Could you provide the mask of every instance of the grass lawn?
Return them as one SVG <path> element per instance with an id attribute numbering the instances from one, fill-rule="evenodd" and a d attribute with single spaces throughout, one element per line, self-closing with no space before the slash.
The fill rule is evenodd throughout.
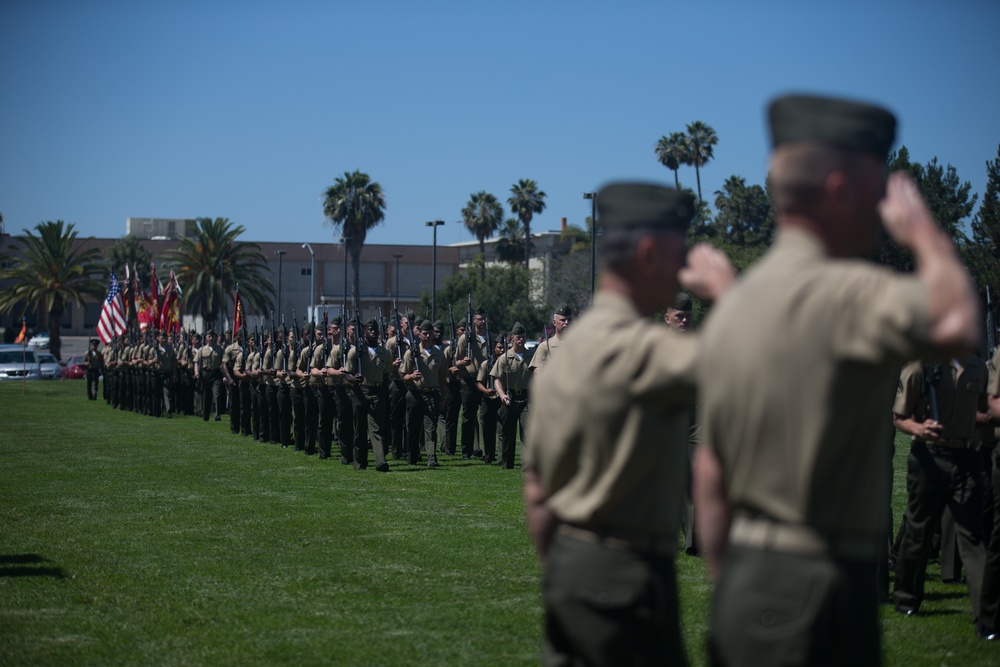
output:
<path id="1" fill-rule="evenodd" d="M 537 665 L 541 632 L 540 573 L 524 526 L 519 473 L 443 455 L 441 468 L 413 467 L 393 461 L 390 474 L 364 471 L 230 435 L 227 424 L 191 418 L 156 420 L 110 409 L 105 403 L 87 401 L 83 382 L 0 384 L 0 462 L 0 665 L 411 665 Z M 884 609 L 885 646 L 888 665 L 994 665 L 1000 648 L 974 640 L 965 586 L 939 584 L 935 565 L 928 574 L 928 598 L 918 618 L 904 618 Z M 685 638 L 692 664 L 702 665 L 710 585 L 698 558 L 677 557 Z M 901 470 L 907 448 L 897 440 L 896 511 L 902 508 Z"/>

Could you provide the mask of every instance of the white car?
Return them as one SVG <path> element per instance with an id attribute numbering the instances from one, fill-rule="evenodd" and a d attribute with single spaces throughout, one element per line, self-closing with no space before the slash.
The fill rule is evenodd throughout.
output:
<path id="1" fill-rule="evenodd" d="M 41 380 L 40 364 L 35 350 L 19 345 L 0 345 L 0 381 L 27 380 Z"/>
<path id="2" fill-rule="evenodd" d="M 47 352 L 37 352 L 40 363 L 41 378 L 44 380 L 56 380 L 61 379 L 62 368 L 55 356 Z"/>
<path id="3" fill-rule="evenodd" d="M 29 346 L 36 348 L 48 348 L 50 341 L 50 336 L 49 331 L 38 331 L 29 341 Z"/>

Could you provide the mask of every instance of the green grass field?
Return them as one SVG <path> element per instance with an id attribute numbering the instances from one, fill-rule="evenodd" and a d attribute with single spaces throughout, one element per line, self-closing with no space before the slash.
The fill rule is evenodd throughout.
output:
<path id="1" fill-rule="evenodd" d="M 158 420 L 113 410 L 101 401 L 87 402 L 82 381 L 0 385 L 0 462 L 0 665 L 537 665 L 541 632 L 540 572 L 524 527 L 519 473 L 445 456 L 439 469 L 393 463 L 390 475 L 364 471 L 230 435 L 228 425 L 191 418 Z M 928 573 L 928 598 L 918 618 L 903 618 L 883 608 L 887 665 L 995 665 L 1000 648 L 974 639 L 965 586 L 939 584 L 935 565 Z M 678 556 L 684 634 L 692 664 L 701 666 L 711 587 L 699 559 Z M 899 439 L 896 460 L 898 482 L 906 451 Z M 895 498 L 897 516 L 904 498 L 897 482 Z"/>

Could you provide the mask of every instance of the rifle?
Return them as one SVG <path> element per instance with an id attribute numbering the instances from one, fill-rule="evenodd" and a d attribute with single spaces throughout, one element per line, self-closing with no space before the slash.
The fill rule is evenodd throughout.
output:
<path id="1" fill-rule="evenodd" d="M 399 313 L 395 299 L 393 299 L 393 307 L 395 323 L 395 333 L 397 353 L 397 359 L 402 360 L 402 344 L 403 338 L 401 328 L 401 323 Z"/>
<path id="2" fill-rule="evenodd" d="M 292 324 L 294 336 L 295 340 L 294 349 L 297 355 L 301 352 L 301 333 L 297 321 L 295 314 L 294 307 L 292 310 Z"/>
<path id="3" fill-rule="evenodd" d="M 493 349 L 494 347 L 492 343 L 488 320 L 488 315 L 484 315 L 484 322 L 486 330 L 487 358 L 488 363 L 491 369 L 494 362 L 494 353 Z"/>
<path id="4" fill-rule="evenodd" d="M 380 342 L 384 347 L 387 341 L 387 334 L 386 325 L 383 314 L 381 306 L 379 306 L 378 311 L 379 334 Z"/>
<path id="5" fill-rule="evenodd" d="M 240 348 L 242 356 L 240 372 L 245 374 L 246 370 L 246 364 L 248 353 L 248 346 L 246 325 L 240 328 Z"/>
<path id="6" fill-rule="evenodd" d="M 457 350 L 457 329 L 455 323 L 451 304 L 449 304 L 449 316 L 451 333 L 450 342 L 452 350 L 452 356 L 454 357 Z"/>
<path id="7" fill-rule="evenodd" d="M 986 319 L 985 317 L 987 332 L 987 359 L 991 358 L 997 346 L 996 328 L 992 308 L 990 288 L 987 284 L 986 291 L 987 300 Z"/>
<path id="8" fill-rule="evenodd" d="M 935 363 L 925 365 L 924 381 L 928 392 L 930 413 L 933 420 L 940 423 L 940 414 L 937 393 L 937 385 L 940 381 L 942 376 L 940 364 Z"/>
<path id="9" fill-rule="evenodd" d="M 329 329 L 328 309 L 324 305 L 323 320 L 323 353 L 324 365 L 329 354 L 329 337 L 328 333 Z"/>
<path id="10" fill-rule="evenodd" d="M 468 295 L 467 322 L 466 334 L 467 340 L 467 344 L 466 357 L 473 358 L 472 349 L 472 344 L 474 340 L 478 344 L 478 336 L 475 332 L 473 321 L 472 296 L 470 291 Z"/>
<path id="11" fill-rule="evenodd" d="M 281 348 L 283 357 L 282 362 L 282 370 L 287 372 L 288 360 L 289 352 L 290 352 L 287 340 L 287 331 L 284 320 L 283 313 L 281 316 Z"/>
<path id="12" fill-rule="evenodd" d="M 364 342 L 364 332 L 360 317 L 360 311 L 357 300 L 355 298 L 354 307 L 355 331 L 356 338 L 355 349 L 358 361 L 358 375 L 361 376 L 362 355 L 367 353 L 363 351 Z"/>
<path id="13" fill-rule="evenodd" d="M 271 331 L 269 348 L 270 348 L 272 359 L 271 364 L 271 368 L 267 369 L 269 371 L 275 370 L 274 365 L 274 358 L 276 354 L 277 344 L 278 342 L 273 309 L 270 313 L 270 317 Z"/>
<path id="14" fill-rule="evenodd" d="M 549 335 L 547 329 L 547 324 L 543 324 L 543 330 L 546 348 L 546 354 L 550 353 Z"/>

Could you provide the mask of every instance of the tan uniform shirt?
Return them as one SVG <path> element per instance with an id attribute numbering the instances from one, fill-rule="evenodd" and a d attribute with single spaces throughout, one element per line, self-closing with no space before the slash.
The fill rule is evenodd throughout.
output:
<path id="1" fill-rule="evenodd" d="M 561 338 L 557 336 L 553 336 L 546 341 L 543 340 L 536 348 L 529 367 L 533 369 L 544 367 L 551 355 L 555 353 L 562 343 Z"/>
<path id="2" fill-rule="evenodd" d="M 998 346 L 987 366 L 988 370 L 988 395 L 996 397 L 1000 396 L 1000 346 Z M 995 426 L 993 430 L 993 434 L 992 442 L 1000 442 L 1000 426 Z"/>
<path id="3" fill-rule="evenodd" d="M 235 378 L 233 374 L 233 370 L 236 366 L 237 358 L 240 353 L 241 349 L 238 343 L 234 342 L 229 345 L 224 349 L 222 361 L 229 373 L 230 377 Z"/>
<path id="4" fill-rule="evenodd" d="M 262 357 L 261 366 L 261 370 L 265 372 L 262 374 L 265 384 L 272 387 L 277 386 L 278 380 L 273 371 L 277 370 L 275 363 L 275 359 L 277 355 L 277 351 L 275 345 L 268 345 Z"/>
<path id="5" fill-rule="evenodd" d="M 469 359 L 470 363 L 461 368 L 458 377 L 463 379 L 478 377 L 480 366 L 486 363 L 488 350 L 487 340 L 485 335 L 481 337 L 474 332 L 474 327 L 470 324 L 471 330 L 459 337 L 456 346 L 456 359 Z"/>
<path id="6" fill-rule="evenodd" d="M 212 371 L 216 371 L 220 370 L 224 352 L 221 347 L 217 345 L 213 346 L 205 345 L 197 351 L 197 359 L 200 372 Z"/>
<path id="7" fill-rule="evenodd" d="M 404 356 L 401 374 L 406 376 L 419 369 L 422 376 L 419 381 L 410 380 L 409 384 L 419 390 L 428 389 L 443 389 L 447 367 L 443 353 L 435 347 L 425 351 L 422 347 L 416 346 L 415 351 L 420 361 L 414 359 L 414 350 L 408 350 Z"/>
<path id="8" fill-rule="evenodd" d="M 592 306 L 567 333 L 559 355 L 553 355 L 532 394 L 524 453 L 524 466 L 536 469 L 547 497 L 546 505 L 561 521 L 578 524 L 595 531 L 610 530 L 640 531 L 670 538 L 678 533 L 683 504 L 687 458 L 687 413 L 695 397 L 696 335 L 679 335 L 641 316 L 633 304 L 620 296 L 599 291 Z"/>
<path id="9" fill-rule="evenodd" d="M 104 358 L 101 352 L 97 350 L 88 350 L 84 356 L 83 363 L 90 371 L 100 370 L 104 365 Z"/>
<path id="10" fill-rule="evenodd" d="M 379 345 L 372 347 L 363 344 L 361 362 L 359 371 L 359 361 L 356 347 L 352 347 L 348 354 L 348 372 L 354 374 L 360 374 L 364 383 L 368 385 L 383 385 L 391 375 L 392 369 L 392 360 L 387 349 Z"/>
<path id="11" fill-rule="evenodd" d="M 527 363 L 523 358 L 525 352 L 520 356 L 511 348 L 505 355 L 501 355 L 496 361 L 490 372 L 491 377 L 501 380 L 505 392 L 526 390 L 533 375 Z"/>
<path id="12" fill-rule="evenodd" d="M 924 288 L 914 276 L 902 276 L 864 261 L 829 258 L 817 238 L 801 230 L 782 229 L 772 249 L 715 308 L 703 329 L 699 373 L 699 422 L 703 436 L 702 446 L 710 446 L 720 461 L 732 510 L 786 523 L 805 524 L 831 535 L 862 535 L 876 540 L 887 524 L 889 471 L 886 447 L 891 440 L 890 400 L 899 369 L 905 361 L 930 352 L 929 322 Z"/>
<path id="13" fill-rule="evenodd" d="M 976 411 L 986 412 L 987 371 L 984 361 L 972 356 L 962 364 L 956 361 L 937 364 L 941 377 L 934 385 L 937 404 L 942 429 L 940 437 L 944 439 L 958 439 L 971 440 L 976 429 Z M 931 418 L 931 396 L 925 384 L 928 367 L 924 362 L 915 361 L 906 365 L 900 373 L 897 394 L 891 411 L 904 418 L 914 418 L 921 421 Z"/>
<path id="14" fill-rule="evenodd" d="M 153 363 L 150 367 L 153 371 L 163 374 L 172 374 L 176 363 L 176 355 L 172 347 L 167 343 L 163 347 L 155 346 L 151 347 L 151 354 L 150 359 Z"/>

